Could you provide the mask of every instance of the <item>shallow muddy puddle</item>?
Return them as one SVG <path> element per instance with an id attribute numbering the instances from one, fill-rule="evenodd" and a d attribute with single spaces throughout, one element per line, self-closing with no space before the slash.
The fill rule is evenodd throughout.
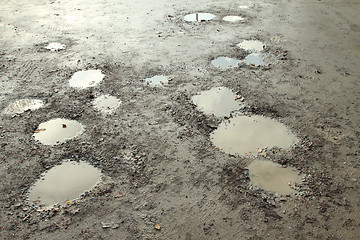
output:
<path id="1" fill-rule="evenodd" d="M 86 70 L 82 71 L 79 71 L 73 74 L 73 75 L 69 81 L 69 85 L 72 87 L 84 89 L 84 88 L 93 87 L 95 86 L 102 81 L 105 75 L 103 74 L 102 74 L 101 70 Z"/>
<path id="2" fill-rule="evenodd" d="M 236 45 L 238 46 L 238 47 L 250 52 L 261 52 L 264 48 L 265 47 L 264 43 L 261 42 L 257 40 L 244 40 L 244 41 Z"/>
<path id="3" fill-rule="evenodd" d="M 150 78 L 146 78 L 145 81 L 147 84 L 152 85 L 163 85 L 168 83 L 169 82 L 169 78 L 170 77 L 161 75 L 157 75 L 155 76 L 154 76 Z"/>
<path id="4" fill-rule="evenodd" d="M 198 95 L 193 96 L 192 99 L 193 103 L 196 105 L 198 109 L 206 114 L 213 114 L 218 117 L 228 116 L 233 110 L 238 110 L 244 106 L 235 99 L 239 98 L 229 89 L 225 87 L 216 87 L 206 91 L 204 91 Z"/>
<path id="5" fill-rule="evenodd" d="M 84 132 L 84 128 L 82 124 L 74 120 L 63 119 L 61 118 L 56 118 L 40 124 L 33 134 L 34 138 L 38 141 L 45 145 L 54 145 L 63 143 L 78 136 L 79 135 Z"/>
<path id="6" fill-rule="evenodd" d="M 19 114 L 29 110 L 32 111 L 36 110 L 44 106 L 44 101 L 35 99 L 22 99 L 14 102 L 4 109 L 4 113 L 7 114 Z"/>
<path id="7" fill-rule="evenodd" d="M 223 17 L 223 20 L 229 22 L 238 22 L 243 21 L 246 19 L 240 16 L 235 16 L 231 15 L 233 16 L 227 16 Z"/>
<path id="8" fill-rule="evenodd" d="M 287 149 L 289 148 L 298 141 L 297 137 L 288 130 L 285 125 L 275 120 L 261 116 L 238 116 L 226 121 L 222 122 L 219 126 L 210 136 L 212 143 L 226 153 L 231 154 L 243 155 L 252 154 L 256 154 L 260 149 L 276 147 Z"/>
<path id="9" fill-rule="evenodd" d="M 29 201 L 45 208 L 50 207 L 56 204 L 64 205 L 77 198 L 86 191 L 90 190 L 99 182 L 101 174 L 100 170 L 85 162 L 65 161 L 60 165 L 56 166 L 45 172 L 42 176 L 29 190 Z"/>
<path id="10" fill-rule="evenodd" d="M 245 57 L 244 62 L 249 65 L 258 66 L 267 66 L 275 63 L 276 60 L 275 59 L 272 55 L 260 53 L 253 53 Z"/>
<path id="11" fill-rule="evenodd" d="M 52 51 L 57 51 L 64 50 L 66 47 L 66 45 L 59 43 L 55 42 L 51 42 L 53 43 L 50 43 L 46 46 L 44 48 L 49 50 Z"/>
<path id="12" fill-rule="evenodd" d="M 185 15 L 184 20 L 188 22 L 196 22 L 209 21 L 215 18 L 216 16 L 210 13 L 195 13 L 191 14 Z"/>
<path id="13" fill-rule="evenodd" d="M 271 161 L 261 160 L 255 160 L 248 166 L 251 183 L 255 188 L 260 188 L 264 190 L 277 193 L 283 195 L 287 195 L 293 193 L 297 191 L 290 187 L 295 183 L 299 183 L 303 177 L 297 173 L 294 169 L 290 167 L 284 168 L 282 166 Z"/>
<path id="14" fill-rule="evenodd" d="M 120 100 L 113 96 L 109 95 L 102 95 L 93 100 L 93 104 L 95 108 L 96 109 L 101 112 L 106 114 L 110 114 L 112 113 L 120 106 L 121 102 Z"/>
<path id="15" fill-rule="evenodd" d="M 223 69 L 227 69 L 235 67 L 237 67 L 240 62 L 240 60 L 232 58 L 226 57 L 219 57 L 211 61 L 212 65 L 219 68 Z"/>

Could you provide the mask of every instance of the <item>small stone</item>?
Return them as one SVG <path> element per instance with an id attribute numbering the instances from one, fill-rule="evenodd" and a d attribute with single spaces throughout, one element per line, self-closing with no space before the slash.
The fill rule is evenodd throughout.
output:
<path id="1" fill-rule="evenodd" d="M 117 223 L 111 222 L 101 222 L 102 226 L 102 228 L 106 229 L 104 228 L 110 228 L 114 229 L 119 228 L 119 225 Z"/>
<path id="2" fill-rule="evenodd" d="M 160 230 L 161 228 L 161 227 L 157 222 L 156 224 L 155 222 L 154 227 L 156 230 Z"/>

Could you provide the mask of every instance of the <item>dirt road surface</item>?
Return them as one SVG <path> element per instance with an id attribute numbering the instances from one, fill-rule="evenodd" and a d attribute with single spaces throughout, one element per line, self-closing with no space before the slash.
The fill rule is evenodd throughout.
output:
<path id="1" fill-rule="evenodd" d="M 236 1 L 120 0 L 94 1 L 76 0 L 2 0 L 0 4 L 0 179 L 0 239 L 283 239 L 358 239 L 360 232 L 359 170 L 360 122 L 360 14 L 360 2 L 356 0 L 280 0 Z M 292 149 L 267 149 L 257 155 L 229 155 L 211 143 L 210 135 L 225 118 L 202 113 L 192 102 L 191 97 L 214 87 L 227 87 L 242 98 L 245 107 L 238 114 L 261 115 L 278 120 L 285 125 L 300 139 Z M 29 190 L 43 173 L 67 159 L 75 161 L 84 161 L 101 170 L 101 180 L 95 188 L 63 206 L 43 211 L 27 200 Z M 252 186 L 247 166 L 255 159 L 265 159 L 295 169 L 305 176 L 296 187 L 297 195 L 281 196 Z M 54 146 L 43 144 L 34 139 L 33 134 L 40 124 L 54 118 L 64 118 L 79 121 L 85 128 L 84 132 L 75 138 Z M 263 51 L 271 55 L 275 62 L 269 66 L 261 67 L 244 64 L 243 59 L 250 53 L 237 47 L 238 43 L 251 39 L 262 41 L 266 46 Z M 99 69 L 105 78 L 94 87 L 80 89 L 69 86 L 69 80 L 75 72 L 89 69 Z M 24 98 L 42 100 L 46 104 L 41 108 L 17 114 L 8 114 L 4 112 L 11 103 Z M 104 114 L 93 106 L 93 99 L 104 94 L 114 96 L 122 102 L 112 114 Z M 241 60 L 237 67 L 222 70 L 212 66 L 211 61 L 221 55 Z M 185 22 L 184 15 L 198 12 L 212 13 L 216 16 L 211 22 Z M 143 79 L 162 74 L 171 78 L 168 84 L 153 86 L 146 84 Z M 65 48 L 53 52 L 44 47 L 53 42 L 64 44 Z M 245 17 L 241 22 L 224 22 L 223 17 L 232 15 Z"/>

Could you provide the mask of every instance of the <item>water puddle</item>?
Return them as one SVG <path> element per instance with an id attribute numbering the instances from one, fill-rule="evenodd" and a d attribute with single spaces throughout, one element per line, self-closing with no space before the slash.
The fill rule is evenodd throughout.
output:
<path id="1" fill-rule="evenodd" d="M 290 187 L 290 186 L 300 182 L 303 176 L 297 174 L 295 169 L 288 167 L 284 168 L 280 165 L 270 161 L 262 160 L 255 160 L 248 166 L 251 182 L 254 187 L 263 189 L 267 191 L 274 192 L 283 195 L 287 195 L 293 193 L 297 191 Z"/>
<path id="2" fill-rule="evenodd" d="M 265 45 L 261 42 L 257 40 L 245 40 L 237 45 L 238 47 L 250 52 L 260 52 L 264 49 Z"/>
<path id="3" fill-rule="evenodd" d="M 227 16 L 223 17 L 223 20 L 229 22 L 237 22 L 245 20 L 245 18 L 238 16 Z"/>
<path id="4" fill-rule="evenodd" d="M 238 7 L 240 8 L 238 9 L 248 9 L 249 7 L 244 5 L 242 5 Z"/>
<path id="5" fill-rule="evenodd" d="M 184 20 L 188 22 L 198 22 L 209 21 L 215 18 L 216 16 L 212 14 L 208 13 L 192 13 L 194 14 L 189 14 L 184 17 Z"/>
<path id="6" fill-rule="evenodd" d="M 161 75 L 157 75 L 155 76 L 154 76 L 150 78 L 146 78 L 145 81 L 147 84 L 154 85 L 160 85 L 167 84 L 169 82 L 169 78 L 170 77 Z"/>
<path id="7" fill-rule="evenodd" d="M 240 60 L 232 58 L 226 57 L 219 57 L 215 59 L 210 62 L 216 67 L 223 69 L 228 69 L 233 67 L 237 67 L 240 62 Z"/>
<path id="8" fill-rule="evenodd" d="M 120 100 L 113 96 L 109 95 L 102 95 L 93 100 L 93 104 L 96 109 L 101 112 L 106 114 L 110 114 L 112 113 L 120 106 L 121 102 Z"/>
<path id="9" fill-rule="evenodd" d="M 102 81 L 105 75 L 101 73 L 101 70 L 87 70 L 83 71 L 79 71 L 73 74 L 73 75 L 69 81 L 69 85 L 72 87 L 84 89 L 84 88 L 93 87 L 97 85 L 98 83 Z"/>
<path id="10" fill-rule="evenodd" d="M 226 121 L 221 123 L 215 131 L 211 133 L 211 140 L 213 144 L 223 150 L 225 153 L 242 155 L 255 154 L 261 149 L 268 148 L 277 147 L 286 149 L 289 148 L 298 141 L 297 137 L 288 130 L 285 125 L 275 120 L 261 116 L 236 116 L 238 117 L 231 118 L 229 123 Z"/>
<path id="11" fill-rule="evenodd" d="M 29 189 L 29 202 L 35 203 L 43 208 L 48 208 L 57 204 L 64 205 L 77 198 L 86 191 L 90 190 L 99 182 L 101 174 L 100 170 L 84 162 L 66 161 L 59 165 L 54 167 L 42 175 L 42 177 Z"/>
<path id="12" fill-rule="evenodd" d="M 72 120 L 57 118 L 58 119 L 53 119 L 43 123 L 41 123 L 35 131 L 33 135 L 35 139 L 45 145 L 55 145 L 63 143 L 78 136 L 79 135 L 84 132 L 84 128 L 82 124 L 74 120 Z"/>
<path id="13" fill-rule="evenodd" d="M 44 102 L 42 100 L 32 99 L 21 99 L 10 104 L 4 111 L 5 114 L 19 114 L 29 110 L 32 111 L 33 111 L 40 108 L 44 105 Z"/>
<path id="14" fill-rule="evenodd" d="M 249 65 L 258 66 L 267 66 L 275 63 L 276 61 L 275 59 L 272 55 L 260 53 L 253 53 L 245 57 L 244 62 Z"/>
<path id="15" fill-rule="evenodd" d="M 66 45 L 59 43 L 55 42 L 51 42 L 53 43 L 50 43 L 46 46 L 44 48 L 49 50 L 52 51 L 57 51 L 64 50 L 66 47 Z"/>
<path id="16" fill-rule="evenodd" d="M 213 114 L 218 117 L 228 116 L 232 111 L 237 110 L 243 107 L 242 104 L 237 101 L 238 97 L 229 89 L 225 87 L 216 87 L 206 91 L 205 91 L 198 95 L 192 96 L 192 100 L 195 105 L 197 105 L 198 109 L 206 114 Z"/>

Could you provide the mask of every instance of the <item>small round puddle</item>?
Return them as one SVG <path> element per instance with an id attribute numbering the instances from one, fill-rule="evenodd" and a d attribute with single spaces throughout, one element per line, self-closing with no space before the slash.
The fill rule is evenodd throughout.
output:
<path id="1" fill-rule="evenodd" d="M 109 95 L 102 95 L 93 100 L 93 104 L 96 109 L 101 112 L 106 114 L 110 114 L 112 113 L 120 106 L 121 102 L 120 100 L 113 96 Z"/>
<path id="2" fill-rule="evenodd" d="M 237 45 L 238 47 L 243 49 L 247 51 L 254 52 L 260 52 L 264 49 L 265 45 L 261 42 L 257 40 L 245 40 Z"/>
<path id="3" fill-rule="evenodd" d="M 189 14 L 184 17 L 184 20 L 188 22 L 196 22 L 209 21 L 215 18 L 215 15 L 208 13 L 192 13 L 194 14 Z"/>
<path id="4" fill-rule="evenodd" d="M 18 100 L 12 103 L 6 108 L 5 107 L 4 113 L 9 114 L 19 114 L 29 110 L 32 111 L 33 111 L 40 108 L 44 105 L 44 102 L 42 100 L 32 99 L 20 99 L 22 100 Z"/>
<path id="5" fill-rule="evenodd" d="M 197 105 L 198 109 L 206 114 L 213 114 L 218 117 L 228 116 L 231 112 L 235 110 L 239 110 L 242 106 L 236 99 L 238 98 L 231 90 L 225 87 L 216 87 L 207 91 L 203 91 L 201 94 L 193 96 L 192 100 L 195 105 Z"/>
<path id="6" fill-rule="evenodd" d="M 69 81 L 69 85 L 72 87 L 84 89 L 84 88 L 93 87 L 97 85 L 98 83 L 102 81 L 105 75 L 101 73 L 101 70 L 87 70 L 83 71 L 79 71 L 73 74 L 73 75 Z"/>
<path id="7" fill-rule="evenodd" d="M 225 121 L 221 123 L 215 131 L 211 133 L 211 140 L 213 144 L 221 149 L 226 153 L 240 155 L 253 154 L 257 153 L 259 149 L 277 147 L 285 149 L 289 148 L 298 141 L 297 137 L 288 130 L 285 125 L 275 120 L 261 116 L 236 116 L 238 117 L 231 118 L 229 123 Z"/>
<path id="8" fill-rule="evenodd" d="M 77 198 L 85 192 L 90 190 L 99 182 L 101 174 L 100 170 L 85 162 L 65 161 L 60 165 L 56 166 L 45 172 L 42 176 L 29 190 L 29 201 L 38 205 L 44 208 L 53 206 L 56 204 L 65 205 L 67 201 L 71 201 Z"/>
<path id="9" fill-rule="evenodd" d="M 46 46 L 44 48 L 49 50 L 52 51 L 57 51 L 64 50 L 66 47 L 66 45 L 59 43 L 55 42 L 51 42 L 53 43 L 50 43 Z"/>
<path id="10" fill-rule="evenodd" d="M 40 124 L 33 134 L 34 138 L 40 142 L 45 145 L 55 145 L 63 143 L 68 140 L 72 139 L 84 132 L 84 128 L 82 124 L 74 120 L 72 120 L 57 118 L 58 119 L 53 119 L 46 122 Z"/>
<path id="11" fill-rule="evenodd" d="M 226 57 L 219 57 L 215 59 L 210 62 L 216 67 L 223 69 L 227 69 L 235 67 L 237 67 L 240 62 L 240 60 L 232 58 Z"/>
<path id="12" fill-rule="evenodd" d="M 222 20 L 229 22 L 236 22 L 243 21 L 246 19 L 240 16 L 226 16 L 222 18 L 224 19 Z"/>
<path id="13" fill-rule="evenodd" d="M 257 188 L 260 188 L 267 191 L 274 192 L 283 195 L 287 195 L 293 193 L 297 191 L 290 187 L 291 184 L 298 183 L 300 182 L 303 176 L 297 174 L 297 173 L 294 169 L 290 167 L 284 168 L 280 165 L 270 161 L 262 160 L 255 160 L 248 166 L 250 179 L 253 186 Z"/>
<path id="14" fill-rule="evenodd" d="M 244 62 L 249 65 L 260 66 L 267 66 L 271 64 L 275 63 L 276 60 L 275 59 L 272 55 L 260 53 L 253 53 L 245 57 Z"/>
<path id="15" fill-rule="evenodd" d="M 161 75 L 157 75 L 155 76 L 154 76 L 150 78 L 146 78 L 145 81 L 147 84 L 154 85 L 160 85 L 167 84 L 169 82 L 169 78 L 170 77 Z"/>

